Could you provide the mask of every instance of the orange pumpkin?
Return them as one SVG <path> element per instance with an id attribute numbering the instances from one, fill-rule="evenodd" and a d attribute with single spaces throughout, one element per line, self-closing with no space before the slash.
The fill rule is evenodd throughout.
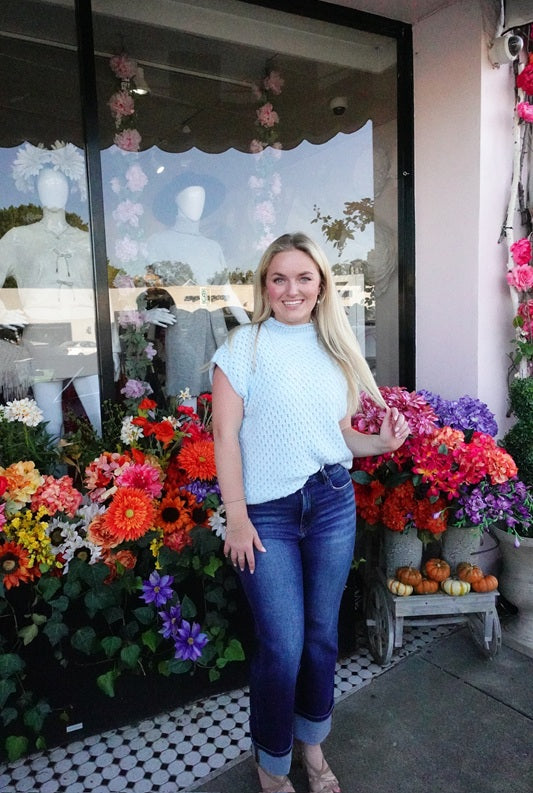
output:
<path id="1" fill-rule="evenodd" d="M 421 578 L 420 582 L 414 586 L 414 590 L 416 594 L 424 595 L 425 594 L 433 594 L 437 592 L 439 588 L 439 583 L 434 580 L 426 578 Z"/>
<path id="2" fill-rule="evenodd" d="M 478 580 L 472 581 L 472 589 L 476 592 L 480 593 L 485 592 L 490 592 L 495 590 L 498 586 L 498 579 L 493 575 L 489 575 L 491 574 L 485 576 Z"/>
<path id="3" fill-rule="evenodd" d="M 413 567 L 409 566 L 399 567 L 396 571 L 396 578 L 404 584 L 408 584 L 414 587 L 421 581 L 422 575 L 420 571 Z"/>
<path id="4" fill-rule="evenodd" d="M 471 584 L 482 579 L 484 576 L 482 569 L 477 565 L 466 562 L 462 562 L 457 565 L 456 574 L 458 578 Z"/>
<path id="5" fill-rule="evenodd" d="M 431 558 L 425 562 L 425 574 L 427 578 L 439 582 L 446 580 L 450 575 L 450 566 L 445 560 L 437 558 Z"/>

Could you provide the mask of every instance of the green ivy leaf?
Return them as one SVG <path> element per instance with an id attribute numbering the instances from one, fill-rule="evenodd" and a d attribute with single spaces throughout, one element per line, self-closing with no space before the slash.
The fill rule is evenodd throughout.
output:
<path id="1" fill-rule="evenodd" d="M 124 617 L 124 612 L 122 608 L 118 606 L 114 605 L 104 611 L 104 615 L 107 623 L 111 625 L 115 622 L 122 621 Z"/>
<path id="2" fill-rule="evenodd" d="M 84 602 L 90 617 L 94 618 L 98 612 L 114 605 L 115 603 L 115 598 L 113 592 L 102 587 L 98 589 L 87 592 L 84 598 Z"/>
<path id="3" fill-rule="evenodd" d="M 220 672 L 215 668 L 211 668 L 209 671 L 209 678 L 210 682 L 214 682 L 218 680 L 220 677 Z"/>
<path id="4" fill-rule="evenodd" d="M 98 686 L 103 692 L 105 694 L 111 698 L 115 697 L 115 689 L 114 687 L 115 681 L 119 676 L 119 672 L 114 669 L 108 672 L 97 677 L 96 681 Z"/>
<path id="5" fill-rule="evenodd" d="M 11 653 L 0 654 L 0 677 L 7 677 L 20 672 L 24 669 L 25 663 L 17 654 Z"/>
<path id="6" fill-rule="evenodd" d="M 4 705 L 8 699 L 10 695 L 16 692 L 16 686 L 13 680 L 0 680 L 0 710 L 4 711 L 3 710 Z"/>
<path id="7" fill-rule="evenodd" d="M 140 623 L 144 625 L 149 625 L 154 622 L 155 618 L 155 614 L 153 609 L 148 606 L 141 606 L 133 610 L 133 614 Z"/>
<path id="8" fill-rule="evenodd" d="M 53 620 L 51 619 L 43 629 L 43 633 L 47 636 L 52 646 L 56 646 L 61 640 L 69 634 L 69 630 L 66 624 L 58 619 Z"/>
<path id="9" fill-rule="evenodd" d="M 241 661 L 245 659 L 245 654 L 240 641 L 236 639 L 231 639 L 228 644 L 224 652 L 224 658 L 230 661 Z"/>
<path id="10" fill-rule="evenodd" d="M 353 481 L 362 485 L 368 485 L 372 481 L 372 477 L 366 471 L 356 470 L 351 473 L 351 477 Z"/>
<path id="11" fill-rule="evenodd" d="M 41 625 L 45 624 L 47 622 L 47 618 L 45 615 L 41 614 L 33 613 L 31 617 L 33 623 L 38 626 Z"/>
<path id="12" fill-rule="evenodd" d="M 87 655 L 90 655 L 95 652 L 97 641 L 95 630 L 90 626 L 84 626 L 76 631 L 71 638 L 71 643 L 74 648 Z"/>
<path id="13" fill-rule="evenodd" d="M 12 762 L 18 759 L 27 753 L 28 747 L 28 739 L 23 736 L 10 735 L 6 739 L 4 746 L 9 761 Z"/>
<path id="14" fill-rule="evenodd" d="M 197 612 L 196 606 L 192 600 L 186 594 L 181 601 L 181 612 L 183 617 L 188 620 L 192 619 L 196 616 Z"/>
<path id="15" fill-rule="evenodd" d="M 18 716 L 18 712 L 16 708 L 11 707 L 5 708 L 0 706 L 0 717 L 4 726 L 6 726 L 16 719 Z"/>
<path id="16" fill-rule="evenodd" d="M 169 677 L 171 673 L 168 660 L 163 660 L 158 663 L 157 669 L 159 674 L 165 677 Z"/>
<path id="17" fill-rule="evenodd" d="M 71 577 L 70 573 L 69 573 L 63 587 L 64 594 L 71 599 L 77 599 L 81 593 L 82 589 L 80 581 Z"/>
<path id="18" fill-rule="evenodd" d="M 39 579 L 37 586 L 38 591 L 42 594 L 44 600 L 48 602 L 56 593 L 61 587 L 61 582 L 56 578 L 47 577 L 43 577 Z"/>
<path id="19" fill-rule="evenodd" d="M 49 604 L 53 610 L 59 612 L 63 613 L 69 608 L 70 602 L 69 598 L 63 594 L 56 598 L 50 601 Z"/>
<path id="20" fill-rule="evenodd" d="M 127 667 L 131 669 L 135 667 L 139 659 L 141 652 L 140 646 L 133 644 L 123 647 L 120 653 L 120 657 L 123 662 Z"/>
<path id="21" fill-rule="evenodd" d="M 142 643 L 147 647 L 154 653 L 155 653 L 158 645 L 160 641 L 160 637 L 154 630 L 150 629 L 150 630 L 144 632 L 141 637 Z"/>
<path id="22" fill-rule="evenodd" d="M 215 604 L 218 608 L 222 610 L 226 603 L 226 597 L 225 592 L 222 586 L 217 586 L 209 589 L 205 594 L 205 599 L 209 602 Z"/>
<path id="23" fill-rule="evenodd" d="M 24 646 L 28 645 L 37 637 L 38 633 L 38 628 L 36 624 L 33 624 L 22 627 L 17 634 L 23 641 Z"/>
<path id="24" fill-rule="evenodd" d="M 23 718 L 24 724 L 38 734 L 42 729 L 45 719 L 51 713 L 51 708 L 49 704 L 45 702 L 39 702 L 32 708 L 25 711 Z"/>
<path id="25" fill-rule="evenodd" d="M 111 658 L 117 653 L 120 648 L 122 644 L 122 640 L 117 636 L 105 636 L 101 641 L 101 645 L 107 658 Z"/>
<path id="26" fill-rule="evenodd" d="M 35 744 L 36 748 L 41 751 L 45 750 L 47 747 L 46 739 L 41 735 L 36 738 Z"/>
<path id="27" fill-rule="evenodd" d="M 172 659 L 168 663 L 169 674 L 182 674 L 186 673 L 190 671 L 192 667 L 192 663 L 190 660 Z"/>
<path id="28" fill-rule="evenodd" d="M 211 555 L 208 563 L 203 569 L 204 573 L 210 577 L 214 577 L 216 572 L 223 564 L 222 560 L 214 555 Z"/>

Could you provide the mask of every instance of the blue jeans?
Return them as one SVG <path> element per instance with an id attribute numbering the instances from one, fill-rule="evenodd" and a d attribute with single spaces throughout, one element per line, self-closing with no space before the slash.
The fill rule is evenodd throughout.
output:
<path id="1" fill-rule="evenodd" d="M 309 744 L 321 743 L 330 730 L 334 696 L 334 679 L 338 648 L 338 617 L 341 599 L 353 556 L 355 533 L 355 499 L 349 471 L 341 465 L 324 466 L 309 478 L 302 489 L 286 497 L 248 507 L 248 513 L 266 549 L 266 553 L 256 552 L 256 570 L 252 576 L 247 569 L 239 575 L 255 621 L 256 649 L 250 666 L 250 728 L 256 759 L 263 769 L 282 776 L 290 770 L 293 737 Z"/>

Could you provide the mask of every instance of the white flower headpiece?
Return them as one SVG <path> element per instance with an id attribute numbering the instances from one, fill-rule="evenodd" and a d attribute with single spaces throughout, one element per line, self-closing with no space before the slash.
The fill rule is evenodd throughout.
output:
<path id="1" fill-rule="evenodd" d="M 77 148 L 71 143 L 65 143 L 61 141 L 56 141 L 49 150 L 41 144 L 37 146 L 27 143 L 19 150 L 12 167 L 12 173 L 17 189 L 23 192 L 28 192 L 34 189 L 34 181 L 43 167 L 48 166 L 63 173 L 73 184 L 74 188 L 79 190 L 82 200 L 86 200 L 87 190 L 84 158 Z"/>

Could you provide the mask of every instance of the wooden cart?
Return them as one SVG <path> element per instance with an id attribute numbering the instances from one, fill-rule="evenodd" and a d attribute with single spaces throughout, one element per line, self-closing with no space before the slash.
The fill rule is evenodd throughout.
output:
<path id="1" fill-rule="evenodd" d="M 415 626 L 428 626 L 454 624 L 468 624 L 473 639 L 484 655 L 490 658 L 495 657 L 501 646 L 501 628 L 496 606 L 498 590 L 487 593 L 478 593 L 472 592 L 462 596 L 451 596 L 444 594 L 396 596 L 389 591 L 385 577 L 381 569 L 376 568 L 366 596 L 366 622 L 371 652 L 377 663 L 384 666 L 390 662 L 394 651 L 402 647 L 404 625 Z"/>

